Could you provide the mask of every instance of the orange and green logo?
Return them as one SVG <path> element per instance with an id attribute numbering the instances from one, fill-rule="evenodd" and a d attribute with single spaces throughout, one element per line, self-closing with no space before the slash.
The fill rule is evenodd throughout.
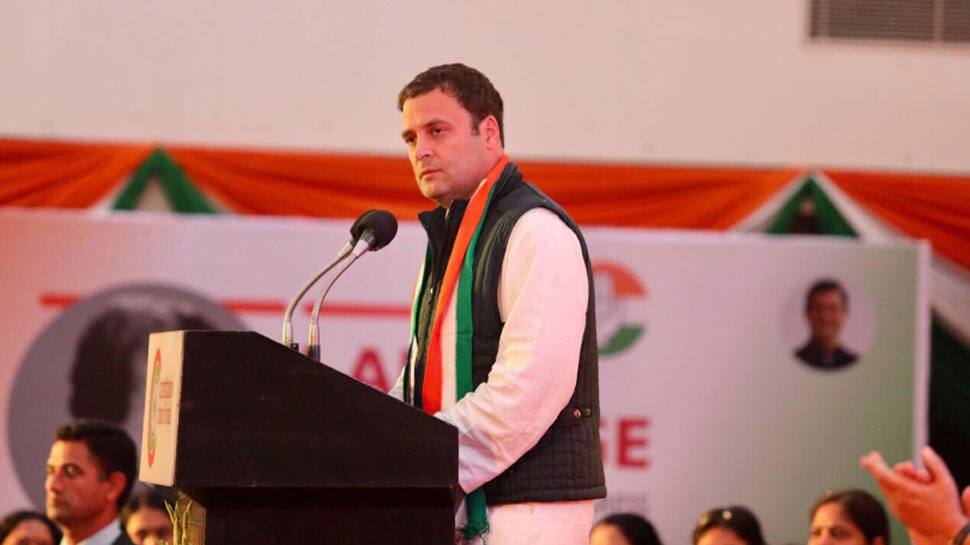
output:
<path id="1" fill-rule="evenodd" d="M 147 455 L 149 468 L 153 465 L 156 453 L 157 441 L 157 414 L 159 403 L 159 386 L 161 374 L 161 354 L 158 348 L 154 357 L 150 379 L 148 421 L 148 425 L 146 430 L 147 438 Z"/>
<path id="2" fill-rule="evenodd" d="M 638 278 L 626 267 L 612 262 L 597 262 L 592 264 L 595 290 L 598 346 L 600 356 L 611 356 L 621 354 L 630 348 L 639 340 L 646 330 L 646 326 L 641 317 L 633 316 L 647 296 L 647 290 Z"/>

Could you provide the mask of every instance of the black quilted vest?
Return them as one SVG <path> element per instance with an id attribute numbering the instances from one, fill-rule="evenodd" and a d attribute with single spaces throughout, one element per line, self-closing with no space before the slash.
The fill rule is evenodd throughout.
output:
<path id="1" fill-rule="evenodd" d="M 484 485 L 488 504 L 582 500 L 605 497 L 606 491 L 599 439 L 598 359 L 596 341 L 594 292 L 589 258 L 585 241 L 579 229 L 566 212 L 532 185 L 524 181 L 518 169 L 510 162 L 500 176 L 476 249 L 473 301 L 473 383 L 475 387 L 485 381 L 497 355 L 499 340 L 503 328 L 498 305 L 498 287 L 504 255 L 511 232 L 518 219 L 529 210 L 540 207 L 554 211 L 579 239 L 586 265 L 589 297 L 576 386 L 570 400 L 557 419 L 536 445 L 498 477 Z M 420 302 L 416 331 L 418 350 L 416 357 L 415 384 L 418 389 L 422 381 L 428 329 L 440 282 L 466 202 L 455 202 L 447 219 L 443 207 L 418 215 L 429 235 L 429 258 L 425 265 L 428 272 Z M 421 398 L 406 388 L 405 399 L 411 402 Z"/>

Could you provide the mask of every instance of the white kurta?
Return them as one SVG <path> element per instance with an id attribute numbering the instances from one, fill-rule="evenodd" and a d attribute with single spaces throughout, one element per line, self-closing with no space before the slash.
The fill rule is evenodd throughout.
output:
<path id="1" fill-rule="evenodd" d="M 459 484 L 465 492 L 474 490 L 503 472 L 538 442 L 568 402 L 575 387 L 589 295 L 585 265 L 579 240 L 554 212 L 538 208 L 526 212 L 514 226 L 508 243 L 499 284 L 498 303 L 504 325 L 495 362 L 485 382 L 459 401 L 455 403 L 455 299 L 450 302 L 443 322 L 442 337 L 442 410 L 434 415 L 459 429 Z M 511 504 L 489 507 L 489 518 L 493 531 L 486 537 L 491 545 L 511 543 L 587 543 L 592 516 L 592 500 L 575 502 Z M 523 529 L 513 531 L 519 523 L 540 526 L 529 532 L 550 539 L 537 541 Z M 403 373 L 390 394 L 402 399 Z M 459 509 L 459 524 L 463 524 L 464 509 Z M 556 533 L 561 531 L 576 536 L 572 539 Z"/>

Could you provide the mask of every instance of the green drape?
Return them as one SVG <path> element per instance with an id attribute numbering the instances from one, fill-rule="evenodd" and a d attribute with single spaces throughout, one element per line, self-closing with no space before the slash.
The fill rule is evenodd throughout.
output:
<path id="1" fill-rule="evenodd" d="M 155 149 L 139 167 L 133 175 L 130 181 L 123 189 L 111 207 L 116 210 L 134 210 L 152 178 L 158 179 L 172 210 L 178 213 L 217 213 L 217 209 L 209 201 L 188 179 L 182 170 L 169 156 L 163 149 Z"/>
<path id="2" fill-rule="evenodd" d="M 929 427 L 929 442 L 948 463 L 961 490 L 970 483 L 970 347 L 964 344 L 938 320 L 934 319 L 932 328 Z"/>
<path id="3" fill-rule="evenodd" d="M 814 179 L 808 178 L 801 187 L 786 204 L 782 207 L 772 223 L 767 227 L 767 232 L 771 234 L 787 234 L 791 233 L 804 199 L 810 199 L 814 207 L 814 215 L 820 232 L 827 235 L 854 237 L 858 236 L 855 231 L 839 212 L 833 203 Z"/>

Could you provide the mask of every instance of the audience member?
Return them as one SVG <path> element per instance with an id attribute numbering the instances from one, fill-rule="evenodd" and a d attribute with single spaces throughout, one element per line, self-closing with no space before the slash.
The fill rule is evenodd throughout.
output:
<path id="1" fill-rule="evenodd" d="M 0 545 L 54 545 L 60 542 L 61 533 L 53 522 L 41 513 L 27 510 L 21 510 L 9 514 L 0 521 Z"/>
<path id="2" fill-rule="evenodd" d="M 134 443 L 125 431 L 107 422 L 92 420 L 81 420 L 57 428 L 47 463 L 47 476 L 45 485 L 47 514 L 64 531 L 62 545 L 76 545 L 82 542 L 86 545 L 133 545 L 117 523 L 118 512 L 127 499 L 135 479 L 136 451 Z"/>
<path id="3" fill-rule="evenodd" d="M 736 505 L 727 507 L 716 507 L 704 513 L 698 520 L 692 536 L 694 545 L 765 545 L 759 521 L 753 513 L 745 507 Z"/>
<path id="4" fill-rule="evenodd" d="M 810 533 L 807 545 L 890 545 L 890 529 L 887 515 L 881 503 L 867 492 L 860 490 L 842 490 L 828 493 L 818 500 L 810 512 Z"/>
<path id="5" fill-rule="evenodd" d="M 874 451 L 862 457 L 860 463 L 875 479 L 884 496 L 891 511 L 905 524 L 915 545 L 969 545 L 967 537 L 970 532 L 970 486 L 963 490 L 962 499 L 955 482 L 945 463 L 933 449 L 927 446 L 920 452 L 925 469 L 919 468 L 911 461 L 900 462 L 890 469 L 880 453 Z"/>
<path id="6" fill-rule="evenodd" d="M 120 516 L 122 528 L 136 545 L 159 545 L 164 542 L 172 543 L 173 527 L 166 508 L 166 502 L 174 506 L 175 498 L 156 489 L 148 489 L 133 495 L 121 512 Z"/>
<path id="7" fill-rule="evenodd" d="M 590 535 L 590 545 L 662 545 L 658 535 L 652 524 L 641 515 L 630 513 L 621 513 L 607 516 L 594 525 Z"/>

